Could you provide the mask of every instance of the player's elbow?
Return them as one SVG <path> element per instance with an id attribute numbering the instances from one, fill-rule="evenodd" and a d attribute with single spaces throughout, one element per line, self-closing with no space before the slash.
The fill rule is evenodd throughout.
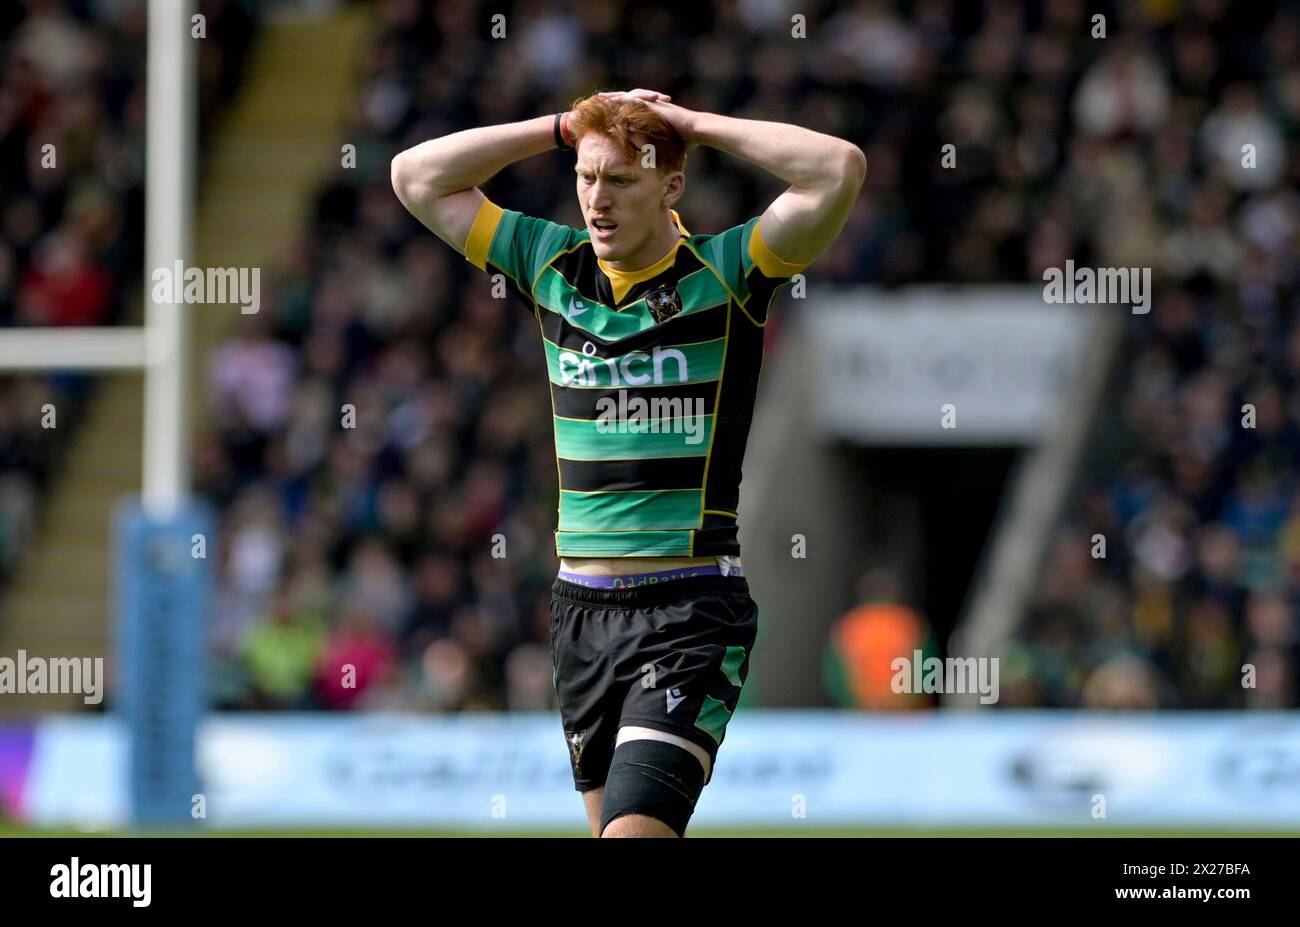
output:
<path id="1" fill-rule="evenodd" d="M 852 186 L 856 189 L 860 189 L 865 180 L 867 168 L 867 160 L 864 152 L 856 145 L 849 143 L 845 147 L 844 158 L 841 170 L 845 183 Z"/>
<path id="2" fill-rule="evenodd" d="M 413 159 L 409 150 L 398 153 L 393 158 L 390 165 L 390 178 L 393 189 L 399 199 L 405 203 L 410 201 L 417 175 L 412 163 Z"/>
<path id="3" fill-rule="evenodd" d="M 390 178 L 394 191 L 398 197 L 408 208 L 426 202 L 440 192 L 436 188 L 436 171 L 411 148 L 396 155 L 392 160 L 390 167 Z"/>

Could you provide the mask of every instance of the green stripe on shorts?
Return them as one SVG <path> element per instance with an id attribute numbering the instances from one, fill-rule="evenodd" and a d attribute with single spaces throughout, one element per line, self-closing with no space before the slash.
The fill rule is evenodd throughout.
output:
<path id="1" fill-rule="evenodd" d="M 723 702 L 706 695 L 704 702 L 695 722 L 695 727 L 701 729 L 720 745 L 722 741 L 725 728 L 732 715 Z"/>
<path id="2" fill-rule="evenodd" d="M 737 646 L 728 646 L 721 666 L 722 672 L 731 684 L 738 688 L 742 688 L 742 681 L 739 676 L 739 670 L 745 659 L 745 648 Z"/>

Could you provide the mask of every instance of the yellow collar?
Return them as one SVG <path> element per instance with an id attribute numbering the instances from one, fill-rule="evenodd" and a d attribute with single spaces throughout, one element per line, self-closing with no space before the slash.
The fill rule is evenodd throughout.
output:
<path id="1" fill-rule="evenodd" d="M 603 259 L 598 258 L 598 265 L 610 281 L 616 304 L 620 302 L 633 285 L 657 276 L 673 264 L 679 246 L 683 238 L 689 236 L 676 210 L 670 208 L 670 215 L 679 231 L 679 235 L 668 253 L 662 258 L 648 267 L 633 271 L 625 271 L 612 268 Z"/>

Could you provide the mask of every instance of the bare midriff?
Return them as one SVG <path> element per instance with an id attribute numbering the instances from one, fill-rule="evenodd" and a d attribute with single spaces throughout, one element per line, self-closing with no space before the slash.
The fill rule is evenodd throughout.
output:
<path id="1" fill-rule="evenodd" d="M 615 576 L 657 572 L 692 566 L 712 566 L 717 564 L 716 556 L 700 557 L 605 558 L 561 558 L 560 567 L 564 571 L 593 576 Z M 731 562 L 737 566 L 741 565 L 740 557 L 733 557 Z"/>

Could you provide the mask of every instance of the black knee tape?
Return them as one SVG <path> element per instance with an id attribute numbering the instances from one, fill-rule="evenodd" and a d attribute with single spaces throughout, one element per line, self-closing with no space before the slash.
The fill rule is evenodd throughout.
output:
<path id="1" fill-rule="evenodd" d="M 698 758 L 681 746 L 656 740 L 637 739 L 624 742 L 616 747 L 606 780 L 602 806 L 601 833 L 617 817 L 628 814 L 642 814 L 660 820 L 682 837 L 705 783 L 705 772 Z"/>

